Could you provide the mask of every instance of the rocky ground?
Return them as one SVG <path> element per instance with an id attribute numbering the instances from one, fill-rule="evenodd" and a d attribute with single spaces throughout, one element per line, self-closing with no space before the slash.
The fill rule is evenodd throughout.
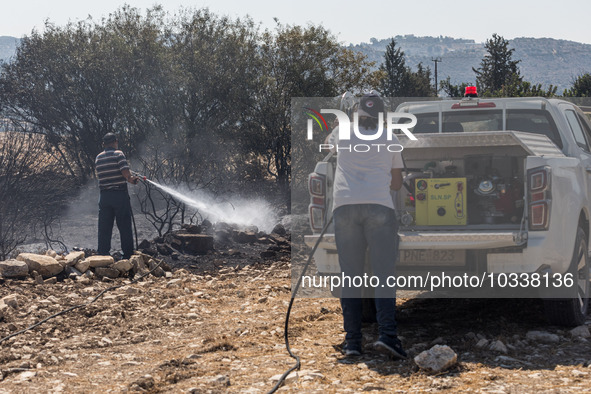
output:
<path id="1" fill-rule="evenodd" d="M 53 319 L 30 331 L 0 343 L 0 392 L 15 393 L 50 392 L 93 393 L 134 391 L 147 392 L 268 392 L 281 374 L 294 363 L 285 350 L 283 339 L 284 317 L 290 297 L 290 277 L 289 234 L 258 234 L 256 240 L 246 232 L 215 243 L 215 251 L 191 257 L 163 249 L 173 275 L 158 277 L 150 275 L 135 284 L 128 278 L 81 280 L 71 276 L 48 282 L 32 279 L 5 279 L 0 288 L 4 312 L 0 325 L 0 337 L 4 337 L 65 308 L 89 301 L 103 290 L 116 285 L 127 285 L 108 292 L 94 303 Z M 399 299 L 399 326 L 404 345 L 412 357 L 436 345 L 448 345 L 457 355 L 457 363 L 448 370 L 433 374 L 421 370 L 413 360 L 394 361 L 374 352 L 370 345 L 376 338 L 376 324 L 368 324 L 364 329 L 366 346 L 362 357 L 348 360 L 340 352 L 342 337 L 340 307 L 337 299 L 296 299 L 290 323 L 291 349 L 302 358 L 301 370 L 290 377 L 280 391 L 329 392 L 385 391 L 389 392 L 432 391 L 474 392 L 572 392 L 591 391 L 591 348 L 587 325 L 573 330 L 545 324 L 540 301 L 525 300 Z M 155 253 L 167 243 L 163 239 L 143 246 Z"/>

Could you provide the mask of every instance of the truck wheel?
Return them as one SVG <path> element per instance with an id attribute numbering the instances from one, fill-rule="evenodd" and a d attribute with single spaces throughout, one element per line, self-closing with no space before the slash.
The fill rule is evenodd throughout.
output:
<path id="1" fill-rule="evenodd" d="M 573 255 L 568 273 L 573 273 L 574 286 L 573 289 L 573 297 L 566 299 L 544 300 L 545 309 L 547 320 L 552 324 L 564 326 L 578 326 L 584 324 L 588 310 L 591 287 L 589 280 L 590 278 L 590 267 L 586 235 L 583 229 L 579 227 L 577 233 Z"/>

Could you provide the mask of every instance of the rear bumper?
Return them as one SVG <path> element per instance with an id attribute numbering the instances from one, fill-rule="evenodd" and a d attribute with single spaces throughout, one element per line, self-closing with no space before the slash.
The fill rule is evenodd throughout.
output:
<path id="1" fill-rule="evenodd" d="M 482 249 L 488 249 L 509 247 L 524 246 L 527 242 L 527 233 L 511 230 L 504 231 L 474 231 L 468 232 L 436 231 L 399 231 L 400 241 L 399 249 L 436 249 L 440 250 L 449 249 L 463 249 L 467 250 Z M 325 234 L 319 245 L 319 249 L 336 250 L 336 246 L 334 234 Z M 318 239 L 318 235 L 306 235 L 305 242 L 309 247 L 313 247 Z"/>

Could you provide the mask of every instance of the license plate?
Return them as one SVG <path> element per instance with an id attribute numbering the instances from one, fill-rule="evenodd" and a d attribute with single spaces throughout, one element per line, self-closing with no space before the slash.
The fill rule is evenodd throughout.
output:
<path id="1" fill-rule="evenodd" d="M 420 250 L 402 249 L 399 254 L 400 258 L 398 263 L 402 265 L 424 265 L 447 266 L 460 266 L 465 265 L 466 255 L 466 250 L 432 250 L 428 249 Z"/>

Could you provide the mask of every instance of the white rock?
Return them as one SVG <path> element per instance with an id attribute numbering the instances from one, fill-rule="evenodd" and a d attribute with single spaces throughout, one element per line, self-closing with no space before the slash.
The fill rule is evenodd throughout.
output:
<path id="1" fill-rule="evenodd" d="M 90 263 L 90 267 L 94 268 L 101 267 L 107 267 L 112 264 L 114 263 L 114 261 L 113 257 L 109 256 L 91 256 L 84 259 Z"/>
<path id="2" fill-rule="evenodd" d="M 90 261 L 84 260 L 82 260 L 75 263 L 75 268 L 82 273 L 84 273 L 89 269 L 90 265 Z"/>
<path id="3" fill-rule="evenodd" d="M 141 270 L 146 268 L 143 257 L 140 255 L 132 255 L 130 258 L 130 262 L 131 262 L 134 268 L 134 272 Z"/>
<path id="4" fill-rule="evenodd" d="M 293 371 L 285 378 L 285 382 L 293 381 L 299 379 L 303 379 L 307 380 L 314 379 L 322 379 L 324 376 L 317 370 L 303 370 L 299 371 Z M 282 374 L 278 374 L 271 377 L 270 380 L 275 382 L 279 380 Z"/>
<path id="5" fill-rule="evenodd" d="M 29 274 L 29 266 L 23 261 L 21 261 L 14 259 L 4 261 L 0 262 L 0 273 L 3 277 L 8 278 L 13 278 L 24 277 Z"/>
<path id="6" fill-rule="evenodd" d="M 0 301 L 6 305 L 15 309 L 18 308 L 20 302 L 19 301 L 19 296 L 15 294 L 11 294 L 2 298 Z"/>
<path id="7" fill-rule="evenodd" d="M 526 337 L 528 340 L 545 343 L 558 343 L 560 339 L 558 335 L 543 331 L 531 331 L 527 332 Z"/>
<path id="8" fill-rule="evenodd" d="M 503 342 L 499 340 L 496 340 L 495 342 L 494 340 L 490 346 L 490 350 L 503 353 L 508 353 L 508 349 L 507 348 Z"/>
<path id="9" fill-rule="evenodd" d="M 85 253 L 82 251 L 73 251 L 66 255 L 65 258 L 65 262 L 66 266 L 71 267 L 73 266 L 80 261 L 85 258 Z"/>
<path id="10" fill-rule="evenodd" d="M 52 257 L 52 258 L 56 258 L 58 253 L 53 250 L 47 250 L 46 253 L 46 255 Z"/>
<path id="11" fill-rule="evenodd" d="M 130 260 L 124 259 L 116 262 L 109 267 L 115 269 L 123 273 L 125 273 L 129 271 L 133 268 L 133 265 Z"/>
<path id="12" fill-rule="evenodd" d="M 586 325 L 583 325 L 576 327 L 570 331 L 571 336 L 574 337 L 587 338 L 591 337 L 591 334 L 588 327 Z"/>
<path id="13" fill-rule="evenodd" d="M 438 373 L 444 371 L 454 365 L 457 361 L 457 355 L 449 346 L 435 345 L 431 349 L 422 352 L 414 358 L 415 363 L 423 370 L 432 373 Z"/>
<path id="14" fill-rule="evenodd" d="M 44 277 L 50 277 L 58 274 L 63 270 L 63 266 L 56 260 L 52 257 L 48 256 L 39 255 L 31 253 L 21 253 L 17 258 L 17 260 L 24 261 L 28 266 L 30 271 L 34 270 Z"/>

